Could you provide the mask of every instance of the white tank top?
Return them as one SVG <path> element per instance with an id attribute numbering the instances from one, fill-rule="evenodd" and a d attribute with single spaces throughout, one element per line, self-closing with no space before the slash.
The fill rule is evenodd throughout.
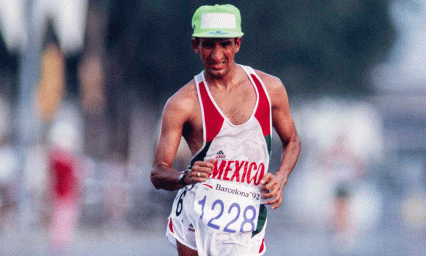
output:
<path id="1" fill-rule="evenodd" d="M 244 123 L 240 125 L 235 125 L 226 117 L 213 99 L 204 77 L 204 71 L 194 77 L 202 113 L 203 131 L 203 146 L 191 159 L 190 167 L 198 160 L 202 161 L 216 158 L 217 160 L 209 179 L 205 182 L 182 188 L 178 193 L 174 201 L 170 218 L 180 220 L 187 224 L 191 223 L 197 231 L 197 237 L 201 242 L 203 232 L 226 232 L 230 233 L 251 232 L 253 236 L 262 231 L 266 223 L 267 211 L 260 194 L 260 182 L 262 178 L 268 171 L 271 147 L 272 124 L 270 100 L 263 82 L 251 67 L 241 66 L 247 74 L 256 92 L 256 103 L 250 118 Z"/>
<path id="2" fill-rule="evenodd" d="M 223 113 L 213 98 L 205 80 L 204 71 L 195 76 L 195 81 L 202 113 L 203 131 L 203 145 L 199 151 L 193 156 L 190 166 L 196 161 L 200 160 L 217 159 L 215 166 L 210 178 L 240 183 L 246 184 L 250 186 L 258 186 L 263 175 L 267 173 L 269 164 L 271 149 L 272 124 L 270 100 L 263 82 L 251 67 L 241 65 L 247 74 L 256 92 L 256 104 L 250 117 L 245 123 L 238 125 L 233 124 Z"/>

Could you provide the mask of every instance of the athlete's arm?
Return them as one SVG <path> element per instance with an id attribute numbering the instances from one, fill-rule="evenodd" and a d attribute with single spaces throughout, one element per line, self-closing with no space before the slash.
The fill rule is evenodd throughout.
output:
<path id="1" fill-rule="evenodd" d="M 168 100 L 163 110 L 162 117 L 160 137 L 158 143 L 155 155 L 153 166 L 151 173 L 151 181 L 156 189 L 175 190 L 184 187 L 178 183 L 179 175 L 183 170 L 176 170 L 172 168 L 173 162 L 181 139 L 184 126 L 190 122 L 194 113 L 194 104 L 198 104 L 196 99 L 191 92 L 191 83 L 180 90 Z M 204 182 L 210 174 L 211 170 L 214 166 L 212 161 L 203 162 L 198 160 L 193 166 L 191 170 L 187 174 L 184 181 L 188 184 L 193 184 L 199 182 Z"/>
<path id="2" fill-rule="evenodd" d="M 180 171 L 172 169 L 173 162 L 181 139 L 182 131 L 184 124 L 188 118 L 186 113 L 185 106 L 180 103 L 182 96 L 179 91 L 168 100 L 163 110 L 161 122 L 161 128 L 160 137 L 158 142 L 151 174 L 151 181 L 156 189 L 176 190 L 183 186 L 177 183 Z"/>
<path id="3" fill-rule="evenodd" d="M 262 190 L 264 191 L 263 198 L 269 199 L 264 203 L 272 206 L 273 210 L 281 205 L 283 197 L 282 192 L 283 188 L 287 182 L 288 178 L 296 163 L 301 149 L 301 142 L 297 133 L 293 119 L 291 115 L 287 93 L 281 81 L 276 77 L 261 73 L 260 75 L 267 88 L 271 102 L 272 114 L 272 120 L 273 126 L 281 141 L 283 150 L 279 169 L 274 174 L 268 173 L 262 178 Z"/>

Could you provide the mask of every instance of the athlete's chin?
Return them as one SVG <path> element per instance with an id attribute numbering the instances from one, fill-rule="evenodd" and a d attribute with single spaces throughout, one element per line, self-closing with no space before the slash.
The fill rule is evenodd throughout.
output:
<path id="1" fill-rule="evenodd" d="M 211 76 L 219 78 L 224 76 L 227 72 L 227 70 L 223 68 L 221 69 L 217 69 L 211 68 L 210 67 L 209 72 Z"/>

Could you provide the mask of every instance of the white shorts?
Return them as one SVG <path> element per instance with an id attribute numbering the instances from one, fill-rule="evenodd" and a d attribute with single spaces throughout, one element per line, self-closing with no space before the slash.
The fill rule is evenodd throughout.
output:
<path id="1" fill-rule="evenodd" d="M 176 240 L 177 241 L 191 249 L 198 251 L 199 256 L 205 255 L 206 256 L 221 256 L 225 255 L 230 256 L 234 255 L 237 256 L 257 256 L 262 255 L 266 252 L 265 239 L 265 225 L 262 231 L 252 237 L 252 232 L 236 233 L 231 233 L 217 232 L 205 234 L 204 236 L 198 236 L 195 229 L 191 225 L 186 225 L 181 221 L 169 218 L 166 232 L 166 236 L 169 242 L 176 248 L 177 248 Z"/>
<path id="2" fill-rule="evenodd" d="M 230 256 L 256 256 L 263 255 L 266 250 L 265 242 L 266 216 L 266 207 L 262 205 L 264 215 L 263 216 L 262 224 L 255 232 L 239 232 L 231 233 L 215 230 L 208 227 L 196 218 L 191 215 L 193 209 L 191 209 L 193 198 L 192 191 L 188 191 L 185 196 L 181 196 L 181 192 L 178 193 L 176 202 L 180 199 L 184 206 L 182 208 L 178 207 L 181 212 L 178 216 L 174 215 L 176 204 L 172 209 L 172 213 L 169 218 L 166 233 L 166 237 L 173 246 L 177 249 L 176 241 L 192 249 L 197 251 L 199 256 L 221 256 L 225 255 Z"/>

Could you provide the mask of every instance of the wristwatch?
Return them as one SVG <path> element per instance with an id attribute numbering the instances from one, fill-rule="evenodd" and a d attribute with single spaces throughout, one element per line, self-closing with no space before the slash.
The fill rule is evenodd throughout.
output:
<path id="1" fill-rule="evenodd" d="M 182 171 L 179 176 L 178 179 L 178 183 L 184 186 L 189 185 L 185 182 L 184 178 L 185 180 L 186 175 L 188 172 L 188 170 L 184 170 L 186 171 Z"/>

